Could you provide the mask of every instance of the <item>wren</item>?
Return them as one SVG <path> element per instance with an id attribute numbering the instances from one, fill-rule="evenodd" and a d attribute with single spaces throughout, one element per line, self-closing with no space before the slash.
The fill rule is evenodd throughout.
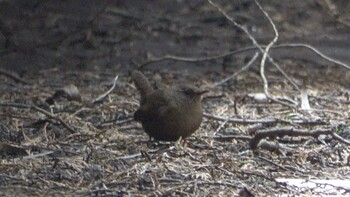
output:
<path id="1" fill-rule="evenodd" d="M 147 78 L 139 71 L 132 71 L 131 75 L 136 87 L 140 93 L 141 96 L 139 109 L 134 113 L 134 119 L 142 124 L 144 131 L 149 135 L 150 139 L 153 138 L 156 140 L 167 141 L 177 141 L 180 137 L 184 139 L 194 133 L 199 127 L 202 121 L 203 111 L 202 113 L 201 95 L 209 91 L 205 90 L 189 85 L 180 85 L 172 87 L 168 87 L 163 84 L 159 84 L 155 87 L 153 87 Z"/>

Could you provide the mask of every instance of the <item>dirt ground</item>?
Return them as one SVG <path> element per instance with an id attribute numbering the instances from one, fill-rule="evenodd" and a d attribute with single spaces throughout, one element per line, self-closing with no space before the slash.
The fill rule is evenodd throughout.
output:
<path id="1" fill-rule="evenodd" d="M 301 189 L 281 183 L 278 179 L 330 180 L 335 179 L 346 180 L 349 175 L 350 115 L 350 3 L 344 0 L 270 1 L 264 0 L 258 1 L 271 18 L 278 32 L 278 40 L 270 50 L 269 54 L 279 66 L 280 70 L 267 59 L 265 67 L 265 74 L 271 99 L 264 98 L 264 81 L 261 75 L 261 53 L 253 44 L 250 38 L 210 3 L 202 0 L 153 1 L 91 0 L 60 1 L 40 0 L 25 1 L 15 0 L 1 0 L 0 5 L 0 129 L 0 196 L 270 196 L 282 194 L 304 196 L 332 194 L 337 195 L 349 195 L 350 188 L 334 186 L 330 191 L 319 190 L 323 185 L 317 188 Z M 147 135 L 132 117 L 138 106 L 139 95 L 128 74 L 131 69 L 140 69 L 152 81 L 160 81 L 165 84 L 188 83 L 212 89 L 203 99 L 204 118 L 199 130 L 182 144 L 162 142 L 150 145 Z M 253 0 L 219 0 L 213 2 L 221 7 L 234 20 L 248 30 L 261 46 L 265 47 L 275 36 L 272 25 Z M 308 44 L 321 52 L 323 56 L 303 46 L 282 46 L 287 43 L 297 43 Z M 114 84 L 114 89 L 104 99 L 94 102 L 101 95 L 107 92 Z M 256 51 L 260 53 L 255 62 L 251 61 Z M 241 70 L 251 62 L 249 68 Z M 231 76 L 230 80 L 222 81 Z"/>

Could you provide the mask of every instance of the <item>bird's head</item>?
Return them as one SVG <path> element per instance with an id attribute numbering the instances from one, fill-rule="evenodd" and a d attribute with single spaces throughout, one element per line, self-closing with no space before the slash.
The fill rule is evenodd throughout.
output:
<path id="1" fill-rule="evenodd" d="M 194 86 L 188 85 L 181 85 L 179 86 L 178 87 L 178 91 L 184 96 L 195 100 L 198 99 L 200 100 L 202 94 L 206 93 L 210 90 L 198 88 Z"/>

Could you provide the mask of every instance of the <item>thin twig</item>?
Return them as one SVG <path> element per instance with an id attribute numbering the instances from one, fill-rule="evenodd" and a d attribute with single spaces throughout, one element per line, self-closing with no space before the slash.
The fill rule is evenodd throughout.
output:
<path id="1" fill-rule="evenodd" d="M 42 153 L 26 156 L 22 158 L 25 160 L 35 159 L 41 157 L 42 157 L 53 154 L 55 152 L 53 151 L 47 151 Z"/>
<path id="2" fill-rule="evenodd" d="M 350 70 L 350 66 L 345 63 L 342 62 L 338 60 L 332 58 L 324 54 L 317 49 L 311 46 L 311 45 L 300 43 L 284 43 L 286 44 L 281 44 L 274 46 L 274 48 L 295 47 L 301 47 L 306 48 L 312 51 L 317 54 L 317 55 L 330 62 L 341 66 L 345 68 Z"/>
<path id="3" fill-rule="evenodd" d="M 212 85 L 212 88 L 219 86 L 227 82 L 235 77 L 242 72 L 249 68 L 255 61 L 259 55 L 259 54 L 260 53 L 256 52 L 252 59 L 244 66 L 239 70 L 230 76 Z"/>
<path id="4" fill-rule="evenodd" d="M 99 127 L 105 127 L 113 125 L 120 125 L 131 122 L 135 119 L 131 116 L 129 117 L 128 117 L 122 120 L 113 120 L 104 122 L 99 125 Z"/>
<path id="5" fill-rule="evenodd" d="M 31 83 L 24 80 L 18 77 L 13 74 L 2 69 L 0 69 L 0 74 L 1 74 L 16 81 L 17 82 L 19 82 L 23 84 L 30 85 L 31 85 Z"/>
<path id="6" fill-rule="evenodd" d="M 265 49 L 265 50 L 260 51 L 263 53 L 263 58 L 262 56 L 260 67 L 261 65 L 260 72 L 260 73 L 264 83 L 264 92 L 267 97 L 271 100 L 277 103 L 288 106 L 292 108 L 295 108 L 295 105 L 292 105 L 288 103 L 282 101 L 275 98 L 270 95 L 268 86 L 268 82 L 265 76 L 265 65 L 266 57 L 268 57 L 270 48 L 277 42 L 279 35 L 275 25 L 272 20 L 269 16 L 267 12 L 263 9 L 257 0 L 255 0 L 255 2 L 259 8 L 263 13 L 270 23 L 273 28 L 274 32 L 275 35 L 273 40 L 269 43 Z M 294 85 L 297 90 L 301 90 L 299 88 L 279 66 L 278 64 L 274 63 L 272 64 L 276 66 L 276 67 L 287 79 L 289 81 Z M 268 59 L 272 62 L 274 62 L 275 61 L 271 58 Z"/>
<path id="7" fill-rule="evenodd" d="M 248 47 L 232 51 L 231 51 L 217 55 L 206 57 L 190 58 L 192 57 L 184 57 L 171 55 L 167 55 L 160 57 L 155 57 L 151 58 L 146 62 L 143 63 L 137 66 L 140 67 L 137 69 L 141 69 L 145 66 L 149 64 L 160 62 L 168 60 L 180 61 L 187 62 L 197 62 L 208 61 L 218 59 L 229 56 L 245 52 L 257 49 L 257 47 L 253 46 L 249 46 L 251 47 Z"/>
<path id="8" fill-rule="evenodd" d="M 229 56 L 238 54 L 258 49 L 258 47 L 256 46 L 249 46 L 251 47 L 247 47 L 236 50 L 230 51 L 217 55 L 202 57 L 184 57 L 171 55 L 167 55 L 160 57 L 152 58 L 146 62 L 143 63 L 138 65 L 140 67 L 146 66 L 146 65 L 159 62 L 170 60 L 176 61 L 191 62 L 195 62 L 208 61 L 223 58 Z M 273 46 L 272 45 L 270 50 L 280 49 L 281 48 L 296 47 L 305 48 L 310 50 L 326 60 L 337 65 L 339 65 L 350 70 L 350 66 L 345 63 L 338 60 L 336 60 L 324 54 L 314 47 L 310 45 L 302 43 L 281 43 L 283 44 L 278 44 Z M 274 64 L 278 64 L 272 60 L 274 59 L 269 59 L 270 62 Z M 261 49 L 266 49 L 266 45 L 259 45 L 263 48 Z"/>
<path id="9" fill-rule="evenodd" d="M 0 102 L 0 106 L 7 106 L 19 108 L 25 108 L 32 109 L 45 115 L 50 118 L 55 120 L 62 124 L 62 126 L 63 126 L 72 133 L 76 133 L 76 131 L 64 121 L 59 117 L 52 114 L 50 112 L 43 109 L 37 106 L 32 104 L 33 105 L 18 103 Z"/>
<path id="10" fill-rule="evenodd" d="M 346 15 L 342 17 L 341 15 L 345 13 L 343 13 L 339 12 L 339 8 L 332 3 L 334 5 L 330 5 L 331 2 L 327 0 L 323 0 L 325 3 L 327 7 L 322 3 L 318 2 L 318 4 L 322 7 L 324 11 L 336 21 L 345 26 L 349 28 L 350 27 L 350 23 L 348 22 L 347 21 Z"/>
<path id="11" fill-rule="evenodd" d="M 277 99 L 273 99 L 269 93 L 268 86 L 268 82 L 265 75 L 265 66 L 266 58 L 268 54 L 271 47 L 272 46 L 277 42 L 279 35 L 277 30 L 274 24 L 269 16 L 261 6 L 257 0 L 255 0 L 255 2 L 256 4 L 263 13 L 270 23 L 273 28 L 274 32 L 275 35 L 273 39 L 267 46 L 263 52 L 263 54 L 260 65 L 260 74 L 264 84 L 264 92 L 267 97 L 272 100 L 277 101 Z"/>
<path id="12" fill-rule="evenodd" d="M 123 159 L 124 160 L 134 159 L 142 157 L 142 154 L 141 153 L 137 153 L 135 154 L 122 156 L 113 158 L 115 160 Z"/>
<path id="13" fill-rule="evenodd" d="M 95 103 L 94 104 L 101 101 L 106 97 L 115 89 L 117 81 L 119 77 L 117 74 L 116 77 L 114 79 L 112 87 L 106 92 L 103 94 L 99 96 L 99 97 L 92 101 L 94 102 L 91 103 Z"/>
<path id="14" fill-rule="evenodd" d="M 269 60 L 282 74 L 299 92 L 300 90 L 300 89 L 296 83 L 291 79 L 277 63 L 270 57 L 269 52 L 272 46 L 277 42 L 279 35 L 276 27 L 274 23 L 266 11 L 265 11 L 257 0 L 255 0 L 255 2 L 259 8 L 263 13 L 269 21 L 271 25 L 273 28 L 275 35 L 274 39 L 267 45 L 264 51 L 264 54 L 261 61 L 262 65 L 265 65 L 265 60 L 267 56 Z M 276 100 L 274 101 L 279 102 L 279 100 Z M 273 99 L 271 96 L 270 99 Z M 268 91 L 268 87 L 266 90 Z M 282 102 L 281 104 L 283 104 Z"/>
<path id="15" fill-rule="evenodd" d="M 333 138 L 349 146 L 350 145 L 350 141 L 345 139 L 340 136 L 335 132 L 332 132 L 331 134 Z"/>
<path id="16" fill-rule="evenodd" d="M 291 170 L 299 174 L 300 175 L 304 175 L 305 173 L 305 172 L 295 169 L 296 168 L 289 169 L 285 167 L 270 160 L 264 157 L 259 156 L 258 158 L 269 163 L 274 165 L 282 169 L 282 170 L 289 171 Z"/>
<path id="17" fill-rule="evenodd" d="M 230 140 L 235 139 L 239 140 L 248 141 L 252 139 L 253 138 L 249 136 L 235 135 L 216 135 L 212 137 L 213 139 L 220 140 Z"/>
<path id="18" fill-rule="evenodd" d="M 253 119 L 245 119 L 233 118 L 217 116 L 207 113 L 203 113 L 203 116 L 209 119 L 211 119 L 221 121 L 226 121 L 230 123 L 241 124 L 259 124 L 257 123 L 266 124 L 273 124 L 277 123 L 290 124 L 310 125 L 324 125 L 327 123 L 319 120 L 314 121 L 310 120 L 294 120 L 289 121 L 278 119 L 273 119 L 275 118 L 269 119 L 259 119 L 261 120 Z"/>

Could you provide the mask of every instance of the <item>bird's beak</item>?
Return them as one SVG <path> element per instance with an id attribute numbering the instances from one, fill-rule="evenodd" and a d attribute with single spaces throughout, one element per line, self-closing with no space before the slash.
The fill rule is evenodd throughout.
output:
<path id="1" fill-rule="evenodd" d="M 197 94 L 202 95 L 210 91 L 211 90 L 206 89 L 202 89 L 198 91 Z"/>

